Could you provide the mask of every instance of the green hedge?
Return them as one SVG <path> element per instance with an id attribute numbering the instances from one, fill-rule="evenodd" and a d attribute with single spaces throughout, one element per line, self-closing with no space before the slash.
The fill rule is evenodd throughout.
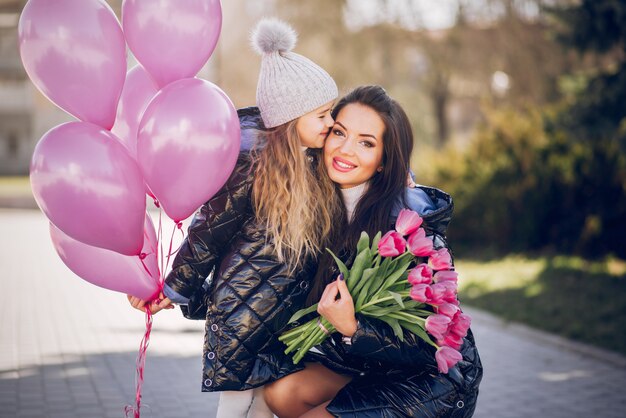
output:
<path id="1" fill-rule="evenodd" d="M 487 112 L 487 121 L 477 132 L 468 148 L 461 154 L 450 149 L 444 150 L 437 160 L 434 182 L 452 194 L 455 199 L 456 211 L 449 233 L 452 240 L 462 252 L 477 248 L 494 249 L 499 252 L 543 250 L 596 257 L 610 253 L 626 257 L 626 157 L 620 146 L 621 140 L 580 140 L 556 129 L 544 129 L 553 121 L 546 111 L 530 110 L 523 112 L 508 110 L 492 110 Z"/>

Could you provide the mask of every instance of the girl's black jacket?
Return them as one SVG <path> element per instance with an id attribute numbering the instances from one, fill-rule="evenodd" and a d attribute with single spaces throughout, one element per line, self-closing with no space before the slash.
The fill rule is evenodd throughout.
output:
<path id="1" fill-rule="evenodd" d="M 245 150 L 240 155 L 234 170 L 223 188 L 199 209 L 188 230 L 188 235 L 174 260 L 172 269 L 165 282 L 173 291 L 190 300 L 188 305 L 182 307 L 184 315 L 191 319 L 206 319 L 203 358 L 202 391 L 245 390 L 266 384 L 303 368 L 302 364 L 294 366 L 291 355 L 284 355 L 284 345 L 277 339 L 286 327 L 291 316 L 302 307 L 308 294 L 309 282 L 314 275 L 316 266 L 313 260 L 302 260 L 303 267 L 291 275 L 286 265 L 278 261 L 273 244 L 260 224 L 256 221 L 251 196 L 254 172 L 249 155 Z M 262 129 L 262 124 L 257 108 L 247 108 L 239 111 L 243 140 L 257 129 Z M 212 278 L 205 283 L 210 274 Z"/>

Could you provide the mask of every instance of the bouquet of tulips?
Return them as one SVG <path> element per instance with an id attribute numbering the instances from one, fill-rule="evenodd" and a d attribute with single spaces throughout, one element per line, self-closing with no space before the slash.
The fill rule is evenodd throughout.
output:
<path id="1" fill-rule="evenodd" d="M 460 311 L 457 295 L 457 273 L 453 270 L 451 256 L 446 247 L 435 251 L 432 238 L 427 236 L 422 224 L 423 220 L 415 211 L 401 210 L 394 229 L 382 236 L 380 231 L 371 241 L 366 232 L 362 233 L 357 245 L 357 255 L 350 269 L 334 254 L 329 250 L 345 279 L 347 287 L 355 304 L 355 313 L 376 318 L 388 324 L 402 342 L 404 337 L 403 330 L 411 332 L 436 348 L 435 358 L 440 372 L 445 373 L 462 359 L 459 350 L 470 326 L 470 317 Z M 285 353 L 294 353 L 293 362 L 298 363 L 311 348 L 321 343 L 336 330 L 325 318 L 319 316 L 284 333 L 278 338 L 287 345 Z M 317 304 L 306 309 L 300 310 L 290 320 L 290 324 L 317 310 Z"/>

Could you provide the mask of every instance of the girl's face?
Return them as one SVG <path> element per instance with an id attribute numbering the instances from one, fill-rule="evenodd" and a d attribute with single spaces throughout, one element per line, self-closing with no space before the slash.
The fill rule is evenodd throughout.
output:
<path id="1" fill-rule="evenodd" d="M 296 125 L 296 129 L 300 139 L 302 146 L 309 148 L 322 148 L 324 145 L 325 139 L 334 123 L 333 119 L 331 116 L 331 111 L 334 100 L 298 118 Z"/>
<path id="2" fill-rule="evenodd" d="M 382 169 L 383 149 L 383 136 L 385 129 L 384 121 L 372 108 L 356 103 L 345 105 L 339 113 L 324 146 L 324 162 L 330 178 L 342 188 L 348 188 L 360 185 L 373 177 L 378 170 Z"/>

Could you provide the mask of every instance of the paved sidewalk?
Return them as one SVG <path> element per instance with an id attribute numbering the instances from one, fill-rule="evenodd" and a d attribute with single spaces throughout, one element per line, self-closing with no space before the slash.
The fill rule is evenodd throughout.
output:
<path id="1" fill-rule="evenodd" d="M 144 329 L 143 316 L 128 305 L 125 296 L 98 288 L 74 276 L 60 261 L 50 242 L 45 218 L 36 210 L 0 210 L 0 265 L 2 269 L 0 300 L 0 417 L 123 417 L 123 406 L 132 402 L 134 397 L 134 362 Z M 476 418 L 536 417 L 563 418 L 582 417 L 623 418 L 626 407 L 626 358 L 516 325 L 507 325 L 494 317 L 479 311 L 469 310 L 474 319 L 474 329 L 485 369 Z M 200 392 L 201 368 L 202 322 L 185 320 L 179 311 L 165 311 L 155 317 L 146 366 L 142 417 L 215 417 L 218 395 Z"/>

